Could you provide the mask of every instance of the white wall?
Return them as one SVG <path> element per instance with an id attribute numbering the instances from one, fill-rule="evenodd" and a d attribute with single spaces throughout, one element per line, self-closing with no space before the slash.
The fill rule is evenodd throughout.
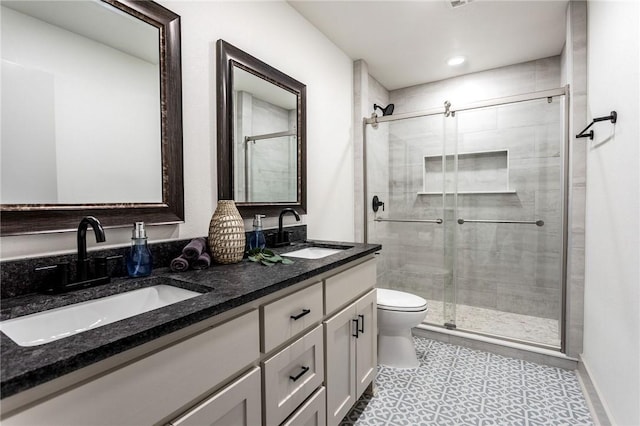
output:
<path id="1" fill-rule="evenodd" d="M 307 85 L 307 174 L 308 214 L 306 218 L 309 237 L 319 239 L 354 240 L 353 207 L 352 86 L 352 61 L 340 50 L 285 2 L 234 2 L 159 1 L 182 17 L 182 55 L 184 150 L 185 223 L 178 226 L 156 226 L 147 228 L 151 240 L 183 238 L 205 235 L 217 201 L 216 166 L 216 150 L 215 41 L 222 38 Z M 75 250 L 75 233 L 0 238 L 3 259 Z M 108 245 L 129 243 L 130 229 L 107 230 Z M 265 227 L 276 225 L 278 218 L 267 218 Z M 288 216 L 285 224 L 293 220 Z"/>
<path id="2" fill-rule="evenodd" d="M 640 261 L 640 148 L 639 104 L 640 92 L 640 3 L 633 1 L 588 1 L 588 105 L 590 118 L 608 115 L 611 110 L 618 111 L 618 123 L 614 126 L 609 122 L 594 124 L 595 137 L 593 141 L 586 139 L 574 140 L 574 143 L 587 143 L 587 191 L 584 350 L 582 359 L 614 425 L 640 425 Z"/>
<path id="3" fill-rule="evenodd" d="M 159 137 L 160 133 L 159 82 L 159 66 L 96 41 L 7 8 L 2 7 L 2 58 L 5 70 L 13 68 L 15 72 L 2 74 L 3 85 L 14 90 L 5 91 L 2 96 L 3 124 L 2 129 L 3 147 L 19 145 L 21 150 L 6 151 L 11 156 L 2 160 L 6 163 L 19 163 L 21 167 L 12 174 L 3 173 L 3 189 L 19 188 L 14 198 L 9 198 L 15 191 L 3 192 L 3 203 L 50 203 L 71 204 L 82 200 L 87 203 L 130 202 L 160 202 L 162 197 Z M 57 171 L 57 197 L 38 198 L 39 192 L 29 195 L 29 189 L 22 186 L 23 181 L 33 179 L 36 185 L 47 186 L 51 184 L 49 175 L 40 173 L 41 163 L 29 161 L 34 152 L 39 152 L 43 144 L 53 155 L 47 155 L 47 169 Z M 33 102 L 24 89 L 36 83 L 46 84 L 38 101 L 50 108 L 32 108 Z M 42 128 L 52 135 L 44 139 L 31 128 Z M 111 173 L 115 164 L 122 169 L 116 174 Z M 16 88 L 22 89 L 11 97 Z M 21 142 L 30 139 L 30 144 Z"/>

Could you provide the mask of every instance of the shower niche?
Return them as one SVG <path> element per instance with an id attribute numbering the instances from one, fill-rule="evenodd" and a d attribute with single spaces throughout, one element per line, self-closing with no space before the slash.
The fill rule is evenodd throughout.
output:
<path id="1" fill-rule="evenodd" d="M 451 194 L 455 192 L 459 194 L 516 194 L 515 189 L 511 189 L 509 183 L 509 149 L 504 149 L 458 153 L 457 157 L 457 164 L 454 162 L 456 158 L 455 154 L 446 154 L 444 160 L 442 155 L 424 155 L 423 160 L 423 189 L 417 195 L 441 195 L 442 193 Z M 458 173 L 452 173 L 455 169 Z"/>

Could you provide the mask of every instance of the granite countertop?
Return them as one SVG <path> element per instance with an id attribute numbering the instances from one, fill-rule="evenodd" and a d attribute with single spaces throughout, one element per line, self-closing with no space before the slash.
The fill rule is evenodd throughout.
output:
<path id="1" fill-rule="evenodd" d="M 309 246 L 348 247 L 341 252 L 318 260 L 295 258 L 292 265 L 278 265 L 268 267 L 247 260 L 231 265 L 216 265 L 204 270 L 175 273 L 166 268 L 156 269 L 150 277 L 135 279 L 121 278 L 115 279 L 109 284 L 53 296 L 47 295 L 30 295 L 4 300 L 0 312 L 0 320 L 6 320 L 33 313 L 157 284 L 169 284 L 204 293 L 199 296 L 107 325 L 39 346 L 21 347 L 3 333 L 0 333 L 0 353 L 2 360 L 0 368 L 0 395 L 5 398 L 92 364 L 242 305 L 382 249 L 380 245 L 323 241 L 309 241 L 273 250 L 281 254 Z"/>

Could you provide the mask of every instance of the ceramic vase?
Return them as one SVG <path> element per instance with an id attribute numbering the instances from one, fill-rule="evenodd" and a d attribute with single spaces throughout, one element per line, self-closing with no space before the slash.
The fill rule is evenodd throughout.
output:
<path id="1" fill-rule="evenodd" d="M 243 258 L 246 240 L 243 220 L 233 200 L 219 200 L 217 207 L 211 219 L 209 229 L 208 240 L 212 258 L 215 262 L 223 264 L 228 264 L 240 262 Z"/>

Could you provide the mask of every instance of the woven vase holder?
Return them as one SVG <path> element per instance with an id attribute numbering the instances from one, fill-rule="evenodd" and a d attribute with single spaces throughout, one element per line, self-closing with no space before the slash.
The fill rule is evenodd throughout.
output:
<path id="1" fill-rule="evenodd" d="M 246 241 L 243 220 L 233 200 L 220 200 L 210 222 L 208 240 L 213 260 L 222 264 L 228 264 L 240 262 L 243 259 Z"/>

